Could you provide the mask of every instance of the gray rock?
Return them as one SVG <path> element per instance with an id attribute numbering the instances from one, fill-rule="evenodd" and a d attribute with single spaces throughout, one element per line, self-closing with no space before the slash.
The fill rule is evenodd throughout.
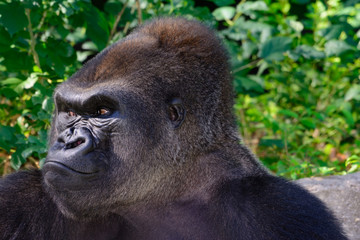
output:
<path id="1" fill-rule="evenodd" d="M 301 185 L 317 196 L 319 198 L 329 207 L 341 222 L 346 233 L 351 240 L 360 240 L 360 172 L 343 176 L 318 177 L 312 178 L 308 178 L 297 180 L 296 183 Z"/>

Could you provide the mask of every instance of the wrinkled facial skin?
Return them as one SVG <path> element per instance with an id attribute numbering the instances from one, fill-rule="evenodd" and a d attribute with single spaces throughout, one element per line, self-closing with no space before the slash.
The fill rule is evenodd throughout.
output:
<path id="1" fill-rule="evenodd" d="M 179 99 L 174 99 L 157 104 L 159 108 L 155 111 L 146 99 L 134 91 L 129 93 L 117 85 L 119 89 L 108 87 L 98 89 L 91 87 L 79 89 L 69 81 L 62 84 L 55 92 L 54 97 L 56 108 L 52 128 L 48 155 L 43 168 L 44 184 L 64 214 L 72 217 L 98 214 L 103 215 L 114 205 L 126 204 L 139 197 L 138 191 L 146 193 L 141 187 L 151 182 L 152 176 L 158 175 L 151 171 L 149 165 L 154 165 L 159 159 L 155 157 L 156 149 L 165 148 L 159 144 L 162 137 L 161 124 L 170 129 L 175 129 L 181 125 L 185 112 Z M 143 174 L 138 176 L 139 171 Z"/>
<path id="2" fill-rule="evenodd" d="M 105 140 L 110 130 L 116 123 L 120 111 L 115 101 L 106 95 L 97 95 L 87 96 L 82 99 L 71 98 L 60 91 L 55 96 L 55 100 L 57 108 L 56 116 L 54 120 L 55 128 L 53 133 L 56 133 L 47 157 L 44 168 L 46 182 L 55 188 L 60 188 L 64 187 L 70 190 L 75 190 L 84 188 L 84 179 L 88 183 L 102 175 L 106 170 L 107 166 L 105 152 L 99 150 L 101 145 Z M 61 174 L 62 178 L 57 177 Z"/>

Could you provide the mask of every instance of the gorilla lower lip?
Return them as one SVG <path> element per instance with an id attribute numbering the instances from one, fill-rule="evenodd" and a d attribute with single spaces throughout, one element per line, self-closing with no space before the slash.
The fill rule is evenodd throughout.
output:
<path id="1" fill-rule="evenodd" d="M 100 171 L 87 172 L 76 170 L 66 165 L 56 161 L 49 161 L 45 163 L 45 165 L 51 168 L 58 169 L 62 171 L 70 171 L 78 174 L 87 175 L 92 175 L 97 173 Z"/>

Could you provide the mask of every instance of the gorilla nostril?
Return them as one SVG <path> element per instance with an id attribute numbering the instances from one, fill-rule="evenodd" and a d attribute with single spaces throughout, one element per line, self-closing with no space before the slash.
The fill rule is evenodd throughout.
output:
<path id="1" fill-rule="evenodd" d="M 79 139 L 78 139 L 72 142 L 68 143 L 65 145 L 65 149 L 68 149 L 75 148 L 80 145 L 84 143 L 85 143 L 85 139 L 81 138 Z"/>

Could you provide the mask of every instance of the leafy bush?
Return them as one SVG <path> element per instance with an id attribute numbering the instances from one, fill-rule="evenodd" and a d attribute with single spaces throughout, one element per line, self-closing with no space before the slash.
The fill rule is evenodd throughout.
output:
<path id="1" fill-rule="evenodd" d="M 182 0 L 162 1 L 158 0 L 58 1 L 27 1 L 9 0 L 0 4 L 0 173 L 5 174 L 23 167 L 41 167 L 46 155 L 46 140 L 53 108 L 52 93 L 57 84 L 67 79 L 85 62 L 107 46 L 123 37 L 141 22 L 159 16 L 179 15 L 189 18 L 197 18 L 216 29 L 229 50 L 233 71 L 236 96 L 234 109 L 238 117 L 239 129 L 245 143 L 255 151 L 263 162 L 275 173 L 293 179 L 312 175 L 343 174 L 360 170 L 360 59 L 360 5 L 353 0 L 342 2 L 337 0 L 321 1 L 298 0 L 260 1 L 210 0 L 206 1 Z"/>

